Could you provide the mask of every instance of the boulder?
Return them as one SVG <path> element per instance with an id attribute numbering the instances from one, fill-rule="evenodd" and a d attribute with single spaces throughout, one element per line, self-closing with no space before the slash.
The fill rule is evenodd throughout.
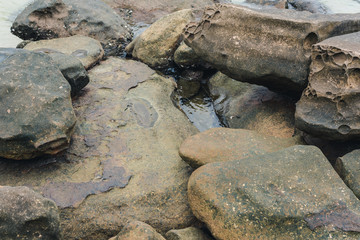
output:
<path id="1" fill-rule="evenodd" d="M 121 14 L 123 11 L 123 9 L 129 9 L 131 12 L 131 20 L 135 22 L 142 22 L 150 24 L 154 22 L 164 16 L 177 11 L 184 9 L 201 9 L 209 5 L 213 5 L 216 0 L 156 0 L 152 1 L 144 0 L 102 0 L 110 6 L 115 9 Z"/>
<path id="2" fill-rule="evenodd" d="M 99 41 L 89 37 L 78 35 L 69 37 L 47 40 L 43 40 L 32 42 L 27 43 L 24 48 L 24 49 L 32 51 L 47 53 L 59 52 L 65 54 L 70 55 L 80 60 L 83 65 L 87 70 L 96 64 L 102 59 L 104 55 L 104 51 Z"/>
<path id="3" fill-rule="evenodd" d="M 18 15 L 13 24 L 11 29 L 13 34 L 25 40 L 36 40 L 58 38 L 66 37 L 76 35 L 83 35 L 92 37 L 98 40 L 104 45 L 106 49 L 111 49 L 121 47 L 121 45 L 131 39 L 131 32 L 129 27 L 123 19 L 112 9 L 101 0 L 37 0 L 27 7 Z"/>
<path id="4" fill-rule="evenodd" d="M 46 154 L 55 154 L 67 148 L 68 148 L 76 120 L 70 97 L 70 86 L 50 57 L 45 54 L 16 49 L 8 49 L 0 48 L 0 103 L 2 107 L 0 111 L 0 157 L 18 160 L 23 159 L 27 159 Z"/>
<path id="5" fill-rule="evenodd" d="M 118 235 L 113 238 L 109 239 L 112 240 L 143 240 L 147 239 L 152 240 L 165 240 L 165 238 L 161 236 L 158 232 L 149 225 L 145 223 L 138 221 L 132 221 L 125 226 Z"/>
<path id="6" fill-rule="evenodd" d="M 190 165 L 194 168 L 196 168 L 209 163 L 227 161 L 237 160 L 249 157 L 277 151 L 291 146 L 296 144 L 300 144 L 301 140 L 297 138 L 292 138 L 284 139 L 261 135 L 253 131 L 241 129 L 217 128 L 213 128 L 189 137 L 181 144 L 179 151 L 180 156 Z"/>
<path id="7" fill-rule="evenodd" d="M 181 38 L 183 30 L 188 23 L 194 19 L 193 10 L 189 9 L 181 10 L 161 18 L 154 23 L 139 36 L 132 41 L 125 49 L 128 54 L 154 68 L 157 67 L 167 67 L 172 62 L 174 53 L 182 40 Z"/>
<path id="8" fill-rule="evenodd" d="M 358 149 L 357 149 L 341 157 L 337 158 L 335 166 L 336 171 L 338 172 L 340 176 L 344 181 L 347 186 L 353 191 L 356 196 L 360 199 L 360 164 L 359 160 L 360 156 L 360 150 Z"/>
<path id="9" fill-rule="evenodd" d="M 57 65 L 63 75 L 71 86 L 71 95 L 73 96 L 77 95 L 80 91 L 82 89 L 89 83 L 89 78 L 87 73 L 84 67 L 80 61 L 76 58 L 62 53 L 56 52 L 49 52 L 48 54 Z"/>
<path id="10" fill-rule="evenodd" d="M 168 232 L 167 232 L 165 236 L 167 240 L 214 240 L 210 235 L 206 233 L 202 230 L 194 227 L 190 227 L 185 229 L 171 230 Z"/>
<path id="11" fill-rule="evenodd" d="M 354 138 L 360 138 L 360 107 L 358 103 L 360 99 L 360 87 L 358 80 L 360 77 L 360 33 L 355 33 L 331 38 L 314 45 L 312 52 L 312 61 L 308 87 L 304 91 L 300 100 L 296 105 L 296 113 L 295 117 L 296 123 L 296 127 L 312 135 L 331 140 L 346 140 Z"/>
<path id="12" fill-rule="evenodd" d="M 59 215 L 57 207 L 54 202 L 40 195 L 27 187 L 16 187 L 0 186 L 0 238 L 3 240 L 22 239 L 33 240 L 50 240 L 61 239 Z"/>
<path id="13" fill-rule="evenodd" d="M 197 55 L 225 74 L 237 80 L 263 85 L 273 89 L 289 92 L 293 91 L 299 93 L 306 87 L 310 63 L 311 45 L 330 37 L 360 31 L 360 14 L 326 15 L 272 8 L 256 9 L 226 4 L 218 4 L 206 8 L 200 22 L 189 24 L 185 31 L 185 43 L 193 49 Z"/>
<path id="14" fill-rule="evenodd" d="M 198 169 L 191 175 L 188 186 L 189 201 L 195 216 L 205 223 L 215 238 L 219 240 L 248 239 L 317 239 L 360 239 L 360 202 L 352 192 L 344 183 L 320 150 L 312 146 L 294 146 L 276 152 L 233 161 L 208 164 Z"/>
<path id="15" fill-rule="evenodd" d="M 289 8 L 293 8 L 299 11 L 308 11 L 314 13 L 328 14 L 343 13 L 359 13 L 360 11 L 360 4 L 358 1 L 354 0 L 344 0 L 340 2 L 336 0 L 287 0 L 288 9 Z"/>
<path id="16" fill-rule="evenodd" d="M 197 56 L 193 50 L 183 42 L 179 46 L 174 53 L 174 62 L 180 67 L 190 67 L 194 65 L 201 63 L 201 59 Z"/>
<path id="17" fill-rule="evenodd" d="M 295 103 L 293 99 L 271 91 L 265 87 L 238 81 L 235 80 L 219 72 L 212 77 L 208 83 L 210 94 L 214 102 L 214 108 L 217 114 L 227 127 L 234 128 L 242 128 L 256 131 L 264 135 L 268 135 L 277 137 L 288 138 L 293 136 L 295 127 L 294 123 Z"/>
<path id="18" fill-rule="evenodd" d="M 135 220 L 145 222 L 162 234 L 172 229 L 189 227 L 196 220 L 191 212 L 187 198 L 187 182 L 192 170 L 190 166 L 184 162 L 178 154 L 179 146 L 185 138 L 198 132 L 182 112 L 173 105 L 170 96 L 176 86 L 172 79 L 161 77 L 143 63 L 117 58 L 109 58 L 89 71 L 90 82 L 82 94 L 73 100 L 74 108 L 79 120 L 73 135 L 71 147 L 61 155 L 39 159 L 27 164 L 10 161 L 0 161 L 0 185 L 28 185 L 56 202 L 61 212 L 61 223 L 64 239 L 107 239 L 115 235 L 130 221 Z"/>

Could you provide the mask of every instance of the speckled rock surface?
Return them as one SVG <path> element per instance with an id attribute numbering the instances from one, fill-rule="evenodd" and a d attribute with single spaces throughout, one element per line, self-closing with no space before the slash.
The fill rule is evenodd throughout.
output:
<path id="1" fill-rule="evenodd" d="M 198 132 L 182 112 L 175 108 L 170 98 L 175 86 L 174 80 L 161 77 L 143 63 L 116 58 L 110 58 L 91 70 L 89 74 L 91 80 L 83 93 L 73 100 L 74 108 L 78 118 L 78 123 L 74 133 L 70 149 L 62 155 L 30 162 L 13 163 L 15 161 L 0 161 L 0 185 L 28 185 L 55 201 L 61 211 L 61 223 L 64 239 L 81 239 L 94 240 L 107 239 L 117 234 L 128 221 L 135 220 L 146 222 L 162 234 L 170 230 L 188 227 L 196 220 L 191 212 L 187 198 L 187 182 L 192 170 L 178 155 L 178 148 L 185 138 Z"/>
<path id="2" fill-rule="evenodd" d="M 160 235 L 156 230 L 149 225 L 145 223 L 138 221 L 134 221 L 127 224 L 116 237 L 109 239 L 112 240 L 164 240 L 166 239 Z"/>
<path id="3" fill-rule="evenodd" d="M 153 23 L 157 20 L 164 16 L 177 11 L 184 9 L 201 9 L 209 5 L 213 5 L 215 1 L 211 0 L 155 0 L 151 1 L 145 0 L 102 0 L 116 10 L 120 11 L 122 13 L 121 9 L 130 9 L 132 12 L 131 17 L 131 21 L 138 22 L 144 22 L 149 24 Z"/>
<path id="4" fill-rule="evenodd" d="M 185 43 L 192 48 L 199 57 L 213 65 L 217 69 L 234 79 L 266 86 L 272 89 L 300 92 L 306 87 L 310 63 L 311 45 L 333 36 L 360 31 L 360 14 L 331 15 L 313 14 L 306 12 L 299 12 L 292 10 L 274 9 L 250 9 L 246 7 L 224 4 L 207 7 L 200 22 L 189 24 L 185 32 Z"/>
<path id="5" fill-rule="evenodd" d="M 214 240 L 210 235 L 206 233 L 202 230 L 198 228 L 192 227 L 188 227 L 190 228 L 175 230 L 170 230 L 170 231 L 166 233 L 165 238 L 166 236 L 166 240 Z"/>
<path id="6" fill-rule="evenodd" d="M 195 65 L 200 63 L 202 61 L 201 60 L 195 53 L 192 49 L 183 42 L 179 46 L 174 53 L 174 61 L 178 66 L 183 67 L 187 67 Z"/>
<path id="7" fill-rule="evenodd" d="M 188 186 L 189 201 L 195 216 L 205 223 L 216 239 L 221 240 L 250 239 L 332 239 L 360 239 L 360 202 L 348 187 L 347 187 L 318 148 L 311 146 L 294 146 L 277 152 L 234 161 L 208 164 L 196 170 L 191 176 Z"/>
<path id="8" fill-rule="evenodd" d="M 120 47 L 125 42 L 131 39 L 131 32 L 129 27 L 123 19 L 111 8 L 101 0 L 36 0 L 23 10 L 16 18 L 12 26 L 12 32 L 19 37 L 25 40 L 36 40 L 56 38 L 66 37 L 76 35 L 82 35 L 92 37 L 100 41 L 108 49 Z"/>
<path id="9" fill-rule="evenodd" d="M 188 23 L 194 19 L 193 11 L 190 9 L 184 9 L 186 10 L 181 10 L 163 17 L 154 23 L 139 36 L 132 41 L 126 48 L 127 53 L 131 55 L 135 58 L 145 63 L 151 67 L 167 67 L 173 59 L 173 55 L 182 40 L 181 37 L 183 30 Z"/>
<path id="10" fill-rule="evenodd" d="M 210 94 L 214 100 L 214 108 L 217 114 L 228 127 L 233 128 L 240 128 L 252 130 L 259 132 L 260 134 L 284 138 L 289 138 L 293 136 L 295 128 L 294 113 L 295 115 L 295 100 L 277 93 L 271 91 L 265 87 L 237 81 L 219 72 L 210 79 L 208 83 Z"/>
<path id="11" fill-rule="evenodd" d="M 335 140 L 347 140 L 353 138 L 360 138 L 360 107 L 358 103 L 360 99 L 360 85 L 359 81 L 360 75 L 360 33 L 354 33 L 328 39 L 315 45 L 313 49 L 311 69 L 309 77 L 309 85 L 304 91 L 300 100 L 296 105 L 296 124 L 297 128 L 315 136 L 326 139 Z"/>
<path id="12" fill-rule="evenodd" d="M 8 49 L 0 48 L 0 148 L 0 157 L 19 160 L 22 159 L 27 159 L 46 154 L 55 154 L 65 149 L 69 146 L 71 135 L 75 126 L 76 120 L 70 97 L 70 86 L 50 57 L 45 54 L 16 49 Z"/>
<path id="13" fill-rule="evenodd" d="M 41 196 L 41 195 L 26 187 L 16 187 L 0 186 L 0 239 L 5 240 L 21 239 L 34 240 L 54 240 L 61 239 L 60 232 L 60 223 L 58 210 L 54 202 Z"/>
<path id="14" fill-rule="evenodd" d="M 102 59 L 104 55 L 104 51 L 99 41 L 89 37 L 78 35 L 74 36 L 49 40 L 43 40 L 27 43 L 24 49 L 39 52 L 50 53 L 54 52 L 58 52 L 69 55 L 75 57 L 80 60 L 86 69 L 88 69 L 94 65 Z"/>
<path id="15" fill-rule="evenodd" d="M 241 129 L 217 128 L 213 128 L 189 137 L 181 144 L 179 151 L 180 156 L 190 165 L 194 168 L 199 167 L 208 163 L 237 160 L 249 157 L 277 151 L 281 149 L 289 147 L 296 144 L 300 144 L 301 140 L 297 138 L 289 138 L 287 139 L 261 135 L 253 131 Z"/>
<path id="16" fill-rule="evenodd" d="M 337 171 L 346 184 L 354 193 L 359 199 L 360 197 L 360 160 L 359 162 L 360 156 L 360 150 L 355 150 L 341 157 L 337 158 L 335 166 L 336 171 Z"/>

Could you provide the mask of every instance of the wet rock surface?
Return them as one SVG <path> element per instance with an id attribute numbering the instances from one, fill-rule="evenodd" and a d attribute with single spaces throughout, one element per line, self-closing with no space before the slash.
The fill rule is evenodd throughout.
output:
<path id="1" fill-rule="evenodd" d="M 335 168 L 348 187 L 352 190 L 357 197 L 360 198 L 360 170 L 360 164 L 359 160 L 360 154 L 360 150 L 357 149 L 343 156 L 338 158 L 336 161 Z"/>
<path id="2" fill-rule="evenodd" d="M 0 157 L 19 160 L 22 159 L 27 159 L 46 154 L 55 154 L 65 149 L 69 146 L 70 140 L 76 121 L 73 108 L 71 104 L 70 91 L 70 86 L 50 57 L 45 54 L 15 49 L 6 49 L 0 48 L 0 102 L 1 106 L 0 115 Z"/>
<path id="3" fill-rule="evenodd" d="M 314 13 L 328 14 L 343 13 L 356 13 L 360 12 L 360 5 L 359 1 L 355 0 L 345 0 L 340 2 L 335 0 L 287 0 L 287 4 L 289 8 L 293 8 L 299 11 L 308 11 Z"/>
<path id="4" fill-rule="evenodd" d="M 110 58 L 91 70 L 89 74 L 91 81 L 82 94 L 73 100 L 75 111 L 78 117 L 78 123 L 73 136 L 71 148 L 61 156 L 39 159 L 28 164 L 0 160 L 0 185 L 27 185 L 53 199 L 61 209 L 61 223 L 64 239 L 107 239 L 116 235 L 129 220 L 139 220 L 147 223 L 163 234 L 171 229 L 187 227 L 195 220 L 189 208 L 186 193 L 187 181 L 192 170 L 178 155 L 179 144 L 187 137 L 198 132 L 180 111 L 173 106 L 170 96 L 176 86 L 173 80 L 159 76 L 144 64 L 129 60 Z"/>
<path id="5" fill-rule="evenodd" d="M 127 46 L 126 50 L 128 54 L 152 67 L 167 67 L 173 60 L 173 55 L 182 40 L 181 37 L 183 30 L 188 23 L 194 19 L 194 15 L 192 9 L 184 9 L 186 10 L 181 10 L 163 17 L 154 23 L 132 42 Z"/>
<path id="6" fill-rule="evenodd" d="M 188 227 L 190 228 L 175 230 L 171 230 L 168 232 L 167 232 L 165 236 L 167 240 L 213 240 L 213 239 L 210 235 L 206 233 L 202 230 L 198 228 L 192 227 Z"/>
<path id="7" fill-rule="evenodd" d="M 194 50 L 197 55 L 225 74 L 237 80 L 263 85 L 273 89 L 300 92 L 306 87 L 310 63 L 311 46 L 316 43 L 327 38 L 360 30 L 360 14 L 336 15 L 330 16 L 305 12 L 297 12 L 292 10 L 272 9 L 251 9 L 239 6 L 224 4 L 207 7 L 200 22 L 187 25 L 185 42 Z"/>
<path id="8" fill-rule="evenodd" d="M 189 181 L 188 193 L 190 204 L 194 213 L 201 221 L 205 222 L 207 226 L 216 239 L 239 239 L 239 237 L 249 239 L 327 239 L 331 238 L 338 239 L 359 239 L 359 210 L 360 202 L 342 181 L 327 160 L 316 147 L 308 146 L 295 146 L 280 151 L 235 161 L 208 164 L 196 170 L 192 175 Z"/>
<path id="9" fill-rule="evenodd" d="M 20 239 L 37 240 L 54 240 L 61 239 L 59 215 L 58 210 L 54 202 L 41 196 L 41 195 L 26 187 L 16 187 L 0 186 L 0 238 L 4 240 Z"/>
<path id="10" fill-rule="evenodd" d="M 295 127 L 294 119 L 295 109 L 295 100 L 277 93 L 273 92 L 262 86 L 237 81 L 221 73 L 216 73 L 209 81 L 208 85 L 210 94 L 214 100 L 214 107 L 217 114 L 227 127 L 234 128 L 239 128 L 257 131 L 262 134 L 272 136 L 284 138 L 289 138 L 293 136 Z"/>
<path id="11" fill-rule="evenodd" d="M 131 11 L 131 21 L 138 22 L 144 22 L 149 24 L 153 23 L 160 18 L 171 13 L 184 9 L 201 9 L 206 6 L 214 4 L 215 1 L 211 0 L 156 0 L 150 2 L 146 0 L 102 0 L 121 14 L 123 13 L 122 9 L 127 9 Z"/>
<path id="12" fill-rule="evenodd" d="M 180 147 L 179 152 L 180 156 L 190 165 L 194 168 L 197 168 L 203 165 L 214 162 L 219 162 L 237 160 L 249 157 L 277 151 L 291 146 L 297 144 L 301 144 L 301 139 L 297 138 L 291 138 L 285 139 L 262 135 L 255 132 L 243 129 L 213 128 L 208 130 L 187 138 Z"/>
<path id="13" fill-rule="evenodd" d="M 55 53 L 59 52 L 76 58 L 81 61 L 81 62 L 86 69 L 90 68 L 100 61 L 104 55 L 104 51 L 99 41 L 89 37 L 78 35 L 74 36 L 49 40 L 43 40 L 32 42 L 27 43 L 24 49 L 32 51 L 47 53 Z"/>
<path id="14" fill-rule="evenodd" d="M 118 235 L 113 238 L 109 239 L 110 240 L 142 240 L 146 239 L 153 240 L 165 240 L 165 238 L 160 235 L 156 230 L 149 225 L 145 223 L 137 221 L 133 221 L 133 222 L 128 223 L 121 231 Z"/>
<path id="15" fill-rule="evenodd" d="M 359 83 L 360 75 L 360 56 L 359 47 L 360 33 L 354 33 L 328 39 L 313 46 L 311 70 L 309 77 L 309 83 L 296 107 L 296 126 L 301 130 L 324 139 L 337 140 L 347 140 L 353 138 L 359 138 L 360 134 L 360 120 L 359 115 L 360 109 L 357 103 L 360 97 L 360 87 Z"/>
<path id="16" fill-rule="evenodd" d="M 77 35 L 83 35 L 92 37 L 98 40 L 108 48 L 120 47 L 125 42 L 131 39 L 131 35 L 130 28 L 122 18 L 118 15 L 106 4 L 100 0 L 79 0 L 75 1 L 69 0 L 37 0 L 26 8 L 15 20 L 12 26 L 12 32 L 19 37 L 25 40 L 36 40 L 66 37 Z"/>

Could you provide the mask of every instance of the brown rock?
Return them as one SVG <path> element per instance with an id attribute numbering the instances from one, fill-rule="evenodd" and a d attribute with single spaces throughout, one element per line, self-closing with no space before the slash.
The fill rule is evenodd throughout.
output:
<path id="1" fill-rule="evenodd" d="M 306 12 L 297 12 L 293 10 L 274 9 L 251 9 L 239 6 L 222 4 L 206 8 L 201 21 L 197 23 L 189 24 L 185 32 L 185 41 L 195 52 L 200 57 L 225 74 L 237 80 L 253 83 L 288 92 L 292 91 L 301 92 L 306 86 L 310 63 L 311 47 L 314 44 L 327 38 L 360 30 L 360 14 L 329 15 L 313 14 Z"/>
<path id="2" fill-rule="evenodd" d="M 146 240 L 144 239 L 153 240 L 165 240 L 165 238 L 161 236 L 158 232 L 149 225 L 145 223 L 138 221 L 134 221 L 127 224 L 116 237 L 115 237 L 110 240 Z"/>
<path id="3" fill-rule="evenodd" d="M 301 130 L 324 139 L 337 140 L 346 140 L 360 137 L 360 107 L 358 103 L 360 100 L 360 86 L 359 82 L 360 74 L 360 33 L 354 33 L 328 39 L 315 45 L 312 52 L 312 61 L 308 87 L 304 91 L 302 96 L 296 107 L 296 126 Z"/>
<path id="4" fill-rule="evenodd" d="M 252 156 L 260 155 L 271 152 L 274 152 L 287 147 L 300 143 L 301 141 L 296 138 L 292 138 L 284 139 L 261 135 L 253 131 L 242 129 L 213 128 L 208 130 L 187 138 L 181 145 L 179 151 L 180 156 L 190 165 L 194 168 L 199 167 L 208 163 L 237 160 Z"/>

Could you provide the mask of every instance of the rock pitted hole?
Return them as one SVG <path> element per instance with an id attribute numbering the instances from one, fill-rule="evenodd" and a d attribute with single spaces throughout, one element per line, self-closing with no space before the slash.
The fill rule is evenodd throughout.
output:
<path id="1" fill-rule="evenodd" d="M 356 68 L 357 69 L 351 69 L 353 70 L 349 71 L 348 76 L 348 84 L 350 88 L 359 88 L 360 86 L 360 69 Z"/>
<path id="2" fill-rule="evenodd" d="M 310 33 L 305 37 L 303 47 L 305 51 L 306 51 L 305 56 L 310 56 L 311 52 L 311 50 L 312 46 L 318 42 L 319 40 L 319 39 L 316 33 L 312 32 Z"/>
<path id="3" fill-rule="evenodd" d="M 347 58 L 347 56 L 343 53 L 338 53 L 334 55 L 333 54 L 332 59 L 333 63 L 340 67 L 344 65 Z"/>
<path id="4" fill-rule="evenodd" d="M 351 128 L 347 125 L 342 125 L 338 127 L 338 132 L 344 135 L 348 134 L 351 130 Z"/>
<path id="5" fill-rule="evenodd" d="M 312 66 L 311 70 L 314 72 L 318 72 L 322 70 L 323 69 L 325 65 L 324 63 L 321 55 L 316 55 L 315 59 L 314 57 L 312 61 Z"/>

